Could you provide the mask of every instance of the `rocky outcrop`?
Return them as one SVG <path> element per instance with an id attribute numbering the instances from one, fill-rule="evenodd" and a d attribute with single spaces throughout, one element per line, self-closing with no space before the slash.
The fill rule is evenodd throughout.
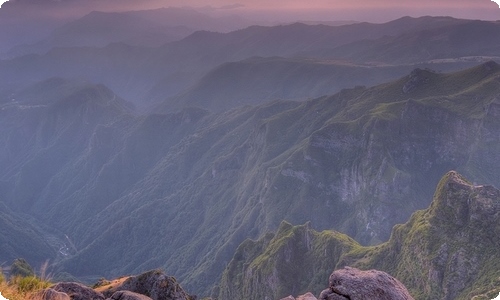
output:
<path id="1" fill-rule="evenodd" d="M 108 281 L 104 279 L 100 279 L 98 283 L 91 288 L 75 282 L 61 282 L 38 293 L 35 299 L 50 300 L 148 300 L 195 300 L 196 296 L 188 295 L 173 277 L 165 275 L 163 271 L 159 270 L 153 270 L 136 276 L 126 277 L 122 277 L 112 281 Z"/>
<path id="2" fill-rule="evenodd" d="M 329 278 L 329 288 L 324 290 L 320 295 L 319 300 L 362 300 L 366 299 L 389 300 L 413 300 L 413 298 L 408 292 L 405 286 L 396 279 L 384 272 L 376 270 L 362 271 L 355 268 L 346 267 L 343 269 L 334 271 Z"/>
<path id="3" fill-rule="evenodd" d="M 71 300 L 70 296 L 68 294 L 61 292 L 59 292 L 51 288 L 48 288 L 35 294 L 31 299 L 44 300 Z"/>
<path id="4" fill-rule="evenodd" d="M 500 246 L 500 191 L 492 186 L 472 184 L 455 171 L 449 171 L 440 181 L 429 209 L 416 211 L 407 223 L 394 226 L 390 240 L 377 246 L 364 247 L 335 231 L 316 232 L 307 225 L 293 226 L 284 222 L 274 236 L 255 241 L 247 240 L 241 245 L 223 275 L 219 289 L 219 299 L 236 299 L 244 297 L 241 290 L 253 299 L 279 299 L 288 295 L 312 291 L 318 293 L 324 286 L 323 282 L 331 270 L 351 266 L 361 270 L 375 269 L 386 272 L 400 281 L 415 299 L 468 300 L 476 296 L 482 300 L 491 299 L 478 296 L 490 294 L 500 285 L 500 258 L 497 253 Z M 354 269 L 344 269 L 332 274 L 330 288 L 321 295 L 320 300 L 356 299 L 352 291 L 356 290 L 355 280 L 347 281 L 343 279 L 357 273 Z M 372 274 L 373 280 L 380 279 L 399 285 L 387 277 Z M 357 286 L 368 289 L 366 277 Z M 390 298 L 375 286 L 366 292 L 378 292 Z M 344 276 L 336 280 L 338 274 Z"/>
<path id="5" fill-rule="evenodd" d="M 146 296 L 145 298 L 137 298 L 137 300 L 149 299 L 156 300 L 195 300 L 196 296 L 190 295 L 183 290 L 174 277 L 168 276 L 161 270 L 154 270 L 135 276 L 129 277 L 119 284 L 114 286 L 101 286 L 99 290 L 101 290 L 105 297 L 109 297 L 114 300 L 117 299 L 124 300 L 133 299 L 135 298 L 115 298 L 118 297 L 131 297 L 134 295 L 123 291 L 126 291 Z"/>
<path id="6" fill-rule="evenodd" d="M 50 288 L 55 291 L 67 294 L 72 300 L 105 300 L 104 294 L 97 292 L 90 288 L 81 284 L 73 282 L 60 282 Z M 54 300 L 54 299 L 48 298 Z"/>

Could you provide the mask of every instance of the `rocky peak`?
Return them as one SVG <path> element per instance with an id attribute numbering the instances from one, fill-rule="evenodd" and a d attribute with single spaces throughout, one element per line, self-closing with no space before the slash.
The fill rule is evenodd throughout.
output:
<path id="1" fill-rule="evenodd" d="M 500 219 L 500 191 L 493 186 L 485 185 L 475 185 L 469 182 L 462 176 L 455 171 L 451 171 L 442 178 L 439 184 L 434 197 L 434 201 L 431 207 L 431 222 L 448 226 L 451 224 L 458 226 L 466 226 L 479 228 L 490 228 L 493 230 L 498 230 L 495 225 L 499 223 Z"/>
<path id="2" fill-rule="evenodd" d="M 418 88 L 430 81 L 429 76 L 431 73 L 430 71 L 424 70 L 418 68 L 414 70 L 413 70 L 408 77 L 408 81 L 404 84 L 403 89 L 403 93 L 405 94 L 409 93 Z"/>

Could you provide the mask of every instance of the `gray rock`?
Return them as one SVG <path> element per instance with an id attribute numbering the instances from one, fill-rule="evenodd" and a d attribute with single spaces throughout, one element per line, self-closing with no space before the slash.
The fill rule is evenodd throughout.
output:
<path id="1" fill-rule="evenodd" d="M 298 296 L 296 299 L 297 300 L 319 300 L 311 293 L 309 292 L 303 295 Z"/>
<path id="2" fill-rule="evenodd" d="M 111 296 L 112 297 L 105 300 L 151 300 L 151 298 L 141 294 L 136 293 L 129 291 L 117 291 Z"/>
<path id="3" fill-rule="evenodd" d="M 363 271 L 354 268 L 346 267 L 343 269 L 334 271 L 329 278 L 329 288 L 323 291 L 320 295 L 319 300 L 364 300 L 368 299 L 387 300 L 414 300 L 408 292 L 405 286 L 396 279 L 384 272 L 375 270 Z"/>
<path id="4" fill-rule="evenodd" d="M 71 299 L 66 293 L 60 292 L 57 291 L 51 288 L 47 288 L 47 289 L 37 293 L 34 298 L 34 299 L 45 300 L 71 300 Z"/>
<path id="5" fill-rule="evenodd" d="M 105 300 L 104 295 L 91 289 L 91 288 L 78 283 L 72 282 L 61 282 L 51 287 L 53 290 L 67 294 L 72 300 Z"/>
<path id="6" fill-rule="evenodd" d="M 137 276 L 133 276 L 124 281 L 121 285 L 107 291 L 103 292 L 107 297 L 109 297 L 118 291 L 124 291 L 124 290 L 148 296 L 153 300 L 195 300 L 196 296 L 190 295 L 183 290 L 174 277 L 165 275 L 161 270 L 153 270 Z"/>

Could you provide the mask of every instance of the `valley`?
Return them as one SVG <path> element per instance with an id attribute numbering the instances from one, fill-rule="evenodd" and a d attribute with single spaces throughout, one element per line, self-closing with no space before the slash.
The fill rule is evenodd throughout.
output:
<path id="1" fill-rule="evenodd" d="M 77 279 L 86 283 L 162 268 L 177 279 L 189 293 L 216 299 L 280 297 L 307 292 L 319 293 L 333 269 L 349 265 L 361 269 L 376 268 L 390 273 L 406 285 L 415 299 L 465 299 L 493 291 L 499 262 L 492 249 L 499 243 L 487 228 L 496 233 L 498 191 L 489 186 L 500 186 L 500 23 L 447 17 L 405 17 L 385 23 L 343 22 L 338 25 L 294 23 L 258 26 L 243 18 L 215 17 L 187 7 L 125 12 L 93 12 L 65 23 L 34 43 L 17 44 L 2 53 L 0 64 L 0 264 L 6 264 L 21 256 L 37 267 L 47 260 L 56 279 Z M 466 196 L 477 201 L 477 206 L 463 206 Z M 275 286 L 267 286 L 270 274 L 280 282 Z"/>

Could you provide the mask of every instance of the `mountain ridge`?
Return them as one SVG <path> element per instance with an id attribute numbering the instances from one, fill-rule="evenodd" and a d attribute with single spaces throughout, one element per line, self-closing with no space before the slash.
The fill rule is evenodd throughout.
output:
<path id="1" fill-rule="evenodd" d="M 247 240 L 240 245 L 224 273 L 217 299 L 232 299 L 243 296 L 253 299 L 268 297 L 278 299 L 290 294 L 298 294 L 314 290 L 317 296 L 324 285 L 323 280 L 331 270 L 351 266 L 365 270 L 374 268 L 388 272 L 403 282 L 415 299 L 465 299 L 495 292 L 494 283 L 498 281 L 499 271 L 497 267 L 500 262 L 494 254 L 499 244 L 496 223 L 500 214 L 500 191 L 492 186 L 474 186 L 455 171 L 451 171 L 443 176 L 436 189 L 433 201 L 427 209 L 415 212 L 405 224 L 396 225 L 388 241 L 377 246 L 363 247 L 353 240 L 339 232 L 331 231 L 318 232 L 312 229 L 310 224 L 294 226 L 284 221 L 276 232 L 255 241 Z M 494 231 L 481 230 L 486 226 Z"/>
<path id="2" fill-rule="evenodd" d="M 46 106 L 26 110 L 19 105 L 1 111 L 0 137 L 5 147 L 0 149 L 1 162 L 9 167 L 1 169 L 0 177 L 6 189 L 6 202 L 11 210 L 26 210 L 41 223 L 67 235 L 77 249 L 55 264 L 55 272 L 68 272 L 89 281 L 162 267 L 179 279 L 187 289 L 201 295 L 208 295 L 240 243 L 247 238 L 255 238 L 277 228 L 283 219 L 299 225 L 311 220 L 319 230 L 334 228 L 351 236 L 365 245 L 376 244 L 388 239 L 393 225 L 404 221 L 416 210 L 428 207 L 435 185 L 444 172 L 455 169 L 477 181 L 489 184 L 498 182 L 498 140 L 499 124 L 498 95 L 500 87 L 498 67 L 495 63 L 488 63 L 469 70 L 451 74 L 441 74 L 427 70 L 418 70 L 398 80 L 370 88 L 360 87 L 345 89 L 336 94 L 300 102 L 276 101 L 255 106 L 244 106 L 216 113 L 197 108 L 188 108 L 176 113 L 137 115 L 122 106 L 125 102 L 101 85 L 83 85 L 75 98 L 67 99 L 65 87 L 61 92 L 64 105 L 51 112 Z M 56 84 L 47 81 L 47 91 L 65 85 L 56 80 Z M 103 104 L 95 115 L 95 104 Z M 86 95 L 99 98 L 90 101 Z"/>

